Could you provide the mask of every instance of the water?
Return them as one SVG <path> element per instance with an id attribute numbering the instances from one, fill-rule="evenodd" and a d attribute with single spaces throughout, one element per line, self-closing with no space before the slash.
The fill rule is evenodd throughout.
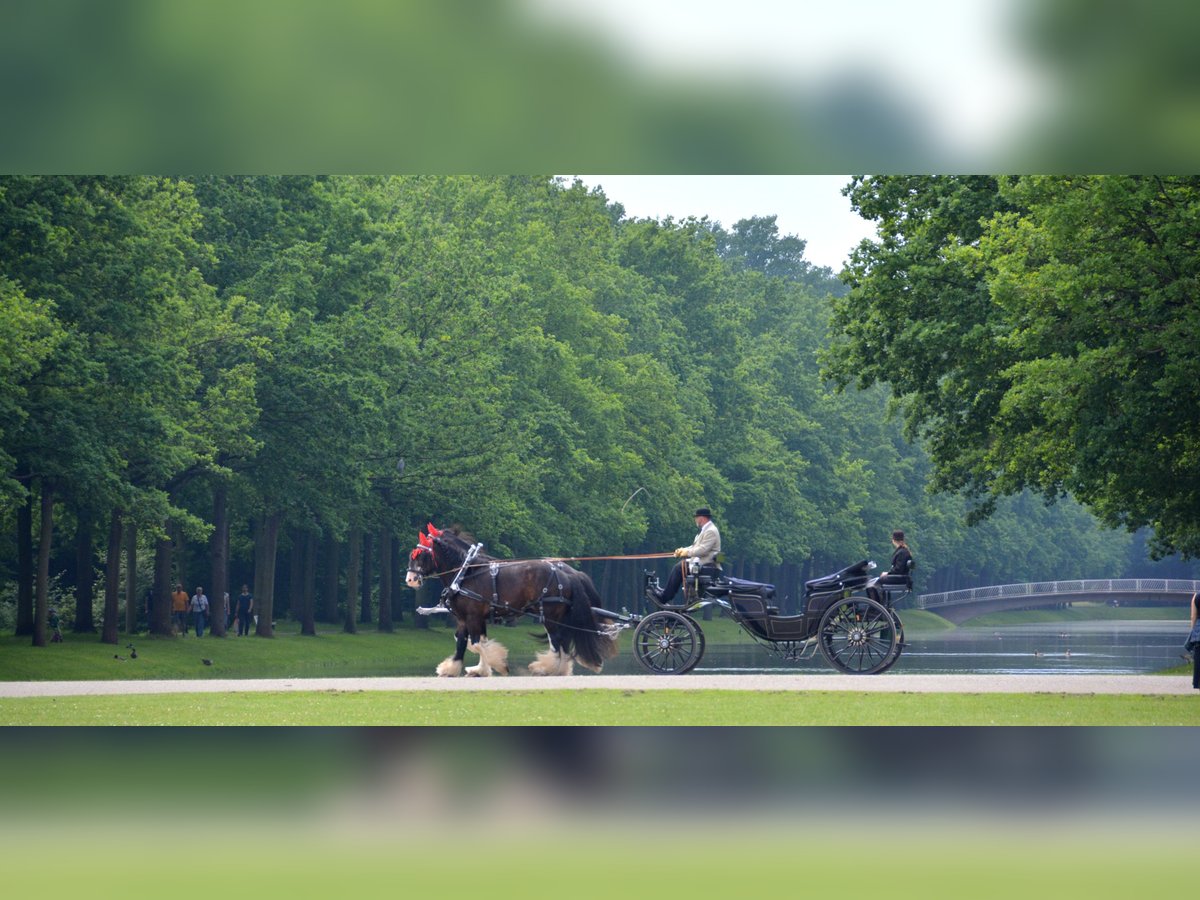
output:
<path id="1" fill-rule="evenodd" d="M 965 627 L 943 632 L 915 633 L 907 637 L 907 645 L 892 672 L 935 674 L 1039 674 L 1049 672 L 1081 674 L 1130 674 L 1147 673 L 1182 664 L 1183 645 L 1189 630 L 1187 620 L 1176 621 L 1110 621 L 1030 624 L 1001 627 Z M 709 643 L 698 666 L 692 671 L 708 674 L 745 674 L 780 670 L 834 672 L 818 651 L 813 659 L 797 663 L 782 662 L 740 633 L 733 643 Z M 619 657 L 605 665 L 605 674 L 645 674 L 644 670 L 624 643 Z"/>

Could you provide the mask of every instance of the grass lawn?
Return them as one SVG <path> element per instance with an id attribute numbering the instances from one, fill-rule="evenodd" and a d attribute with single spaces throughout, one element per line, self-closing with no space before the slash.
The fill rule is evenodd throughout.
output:
<path id="1" fill-rule="evenodd" d="M 1112 607 L 1102 603 L 1080 602 L 1067 608 L 1016 610 L 991 613 L 970 619 L 962 623 L 960 627 L 997 627 L 1048 622 L 1115 621 L 1186 621 L 1189 616 L 1187 605 L 1171 607 L 1136 607 L 1132 606 Z"/>
<path id="2" fill-rule="evenodd" d="M 30 646 L 29 637 L 0 637 L 0 681 L 252 678 L 280 678 L 432 675 L 436 664 L 454 651 L 453 630 L 440 625 L 418 630 L 407 621 L 390 635 L 364 625 L 357 634 L 346 634 L 337 626 L 319 626 L 317 636 L 300 636 L 297 623 L 280 622 L 274 638 L 244 637 L 152 637 L 148 635 L 122 636 L 118 645 L 101 644 L 96 636 L 67 634 L 63 643 L 40 648 Z M 539 646 L 527 635 L 535 628 L 505 628 L 497 633 L 516 653 L 518 646 L 531 657 Z M 130 643 L 138 656 L 132 657 Z"/>
<path id="3" fill-rule="evenodd" d="M 772 692 L 592 689 L 575 691 L 513 692 L 351 692 L 329 691 L 217 694 L 141 695 L 0 699 L 0 725 L 487 725 L 491 726 L 564 725 L 706 726 L 720 725 L 1200 725 L 1200 704 L 1191 696 L 1023 694 L 893 694 L 838 692 Z"/>
<path id="4" fill-rule="evenodd" d="M 439 833 L 492 826 L 469 855 L 450 839 L 435 840 L 415 827 L 398 828 L 385 822 L 348 834 L 314 835 L 286 823 L 254 832 L 237 825 L 221 834 L 211 827 L 171 823 L 215 848 L 220 861 L 183 873 L 183 862 L 143 852 L 135 865 L 129 861 L 142 846 L 164 838 L 122 822 L 117 836 L 85 834 L 70 828 L 58 842 L 24 838 L 18 828 L 0 852 L 12 895 L 143 899 L 169 892 L 185 900 L 229 894 L 293 900 L 347 896 L 375 900 L 398 895 L 437 896 L 468 863 L 483 873 L 489 898 L 534 900 L 567 896 L 581 900 L 606 900 L 624 892 L 670 900 L 794 894 L 802 876 L 804 894 L 932 900 L 969 896 L 978 900 L 1049 896 L 1098 900 L 1175 896 L 1190 892 L 1193 864 L 1182 836 L 1118 835 L 1116 827 L 1083 838 L 1037 830 L 1032 836 L 1013 827 L 995 834 L 969 820 L 955 828 L 922 822 L 917 837 L 893 818 L 872 813 L 869 826 L 888 828 L 886 840 L 865 836 L 844 817 L 820 816 L 820 809 L 768 827 L 738 817 L 730 835 L 720 817 L 689 822 L 679 814 L 658 831 L 629 816 L 600 825 L 590 824 L 585 812 L 549 818 L 519 814 L 499 821 L 459 810 L 456 816 L 435 818 L 428 829 Z M 235 839 L 257 853 L 228 850 Z M 812 817 L 825 820 L 825 831 L 811 824 Z"/>
<path id="5" fill-rule="evenodd" d="M 0 699 L 0 724 L 8 725 L 611 725 L 1200 725 L 1200 705 L 1190 696 L 888 694 L 839 692 L 770 692 L 593 689 L 543 692 L 301 692 L 146 695 Z M 117 646 L 102 644 L 93 636 L 67 635 L 64 643 L 33 649 L 26 638 L 0 637 L 0 680 L 233 679 L 380 676 L 427 676 L 453 649 L 453 631 L 440 623 L 418 630 L 407 621 L 392 635 L 366 628 L 351 636 L 333 626 L 315 636 L 302 637 L 294 623 L 280 623 L 275 639 L 225 637 L 125 638 Z M 532 637 L 537 627 L 522 623 L 496 632 L 521 667 L 543 646 Z M 733 621 L 717 618 L 702 625 L 710 645 L 747 641 Z M 934 614 L 921 611 L 901 611 L 909 632 L 954 627 Z M 1163 674 L 1186 678 L 1191 667 L 1181 666 Z M 630 653 L 626 634 L 620 653 Z"/>
<path id="6" fill-rule="evenodd" d="M 322 625 L 315 636 L 301 636 L 296 622 L 279 622 L 275 638 L 242 637 L 152 637 L 148 635 L 122 636 L 118 645 L 101 644 L 95 635 L 65 634 L 65 642 L 34 649 L 27 637 L 0 636 L 0 681 L 191 679 L 232 678 L 238 679 L 432 675 L 437 664 L 454 651 L 453 632 L 442 618 L 427 629 L 417 629 L 407 620 L 392 634 L 380 633 L 370 626 L 362 626 L 356 635 L 345 634 L 338 625 Z M 544 645 L 531 636 L 541 630 L 532 622 L 519 622 L 515 627 L 493 628 L 492 635 L 509 647 L 511 662 L 524 667 Z M 726 617 L 700 622 L 710 646 L 749 643 L 739 627 Z M 954 627 L 931 612 L 901 611 L 906 630 L 913 633 Z M 628 630 L 622 636 L 620 654 L 628 655 L 631 644 Z"/>

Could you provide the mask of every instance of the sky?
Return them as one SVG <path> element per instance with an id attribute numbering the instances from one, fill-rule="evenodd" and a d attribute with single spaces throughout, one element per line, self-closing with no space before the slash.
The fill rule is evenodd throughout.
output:
<path id="1" fill-rule="evenodd" d="M 676 219 L 707 216 L 729 229 L 741 218 L 776 215 L 780 235 L 794 235 L 806 241 L 805 258 L 816 265 L 830 267 L 836 273 L 841 269 L 851 249 L 865 238 L 874 238 L 874 225 L 855 214 L 840 190 L 850 181 L 847 175 L 748 176 L 744 175 L 578 175 L 588 187 L 601 186 L 609 200 L 622 203 L 629 217 L 661 219 L 670 216 Z"/>
<path id="2" fill-rule="evenodd" d="M 915 104 L 931 137 L 958 154 L 975 154 L 989 147 L 1052 100 L 1051 85 L 1016 36 L 1023 0 L 857 0 L 847 4 L 798 0 L 659 0 L 523 0 L 529 10 L 545 21 L 573 25 L 599 41 L 607 41 L 634 69 L 653 76 L 673 75 L 689 78 L 747 78 L 816 91 L 846 75 L 867 78 Z"/>

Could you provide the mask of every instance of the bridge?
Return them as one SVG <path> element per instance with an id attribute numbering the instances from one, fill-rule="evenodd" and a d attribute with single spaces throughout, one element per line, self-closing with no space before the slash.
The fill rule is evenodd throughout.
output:
<path id="1" fill-rule="evenodd" d="M 1193 593 L 1200 591 L 1200 581 L 1173 579 L 1092 579 L 1088 580 L 1054 581 L 984 587 L 947 592 L 918 595 L 915 604 L 916 608 L 929 610 L 956 624 L 977 616 L 1004 610 L 1057 605 L 1074 601 L 1106 601 L 1117 605 L 1132 602 L 1187 603 Z"/>

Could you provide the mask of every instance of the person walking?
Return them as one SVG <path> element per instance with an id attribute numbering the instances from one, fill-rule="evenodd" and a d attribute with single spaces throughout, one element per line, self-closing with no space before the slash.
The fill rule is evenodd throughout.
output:
<path id="1" fill-rule="evenodd" d="M 197 586 L 195 594 L 191 597 L 190 608 L 194 621 L 196 637 L 203 637 L 209 611 L 209 601 L 201 586 Z"/>
<path id="2" fill-rule="evenodd" d="M 237 636 L 249 635 L 253 604 L 253 598 L 247 585 L 243 584 L 236 603 L 236 614 L 238 625 Z"/>
<path id="3" fill-rule="evenodd" d="M 176 589 L 171 596 L 172 604 L 172 621 L 177 633 L 181 636 L 187 636 L 187 614 L 189 606 L 189 599 L 181 583 L 177 583 Z"/>
<path id="4" fill-rule="evenodd" d="M 1191 598 L 1190 611 L 1191 632 L 1188 643 L 1193 656 L 1193 670 L 1192 685 L 1194 689 L 1200 690 L 1200 646 L 1196 645 L 1197 634 L 1196 627 L 1200 617 L 1200 594 L 1194 593 Z"/>

